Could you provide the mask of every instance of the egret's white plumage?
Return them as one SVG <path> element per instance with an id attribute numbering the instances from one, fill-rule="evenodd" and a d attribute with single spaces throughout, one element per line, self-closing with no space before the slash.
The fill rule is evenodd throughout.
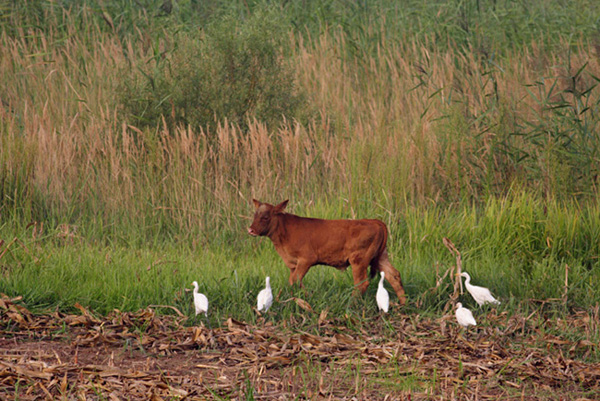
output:
<path id="1" fill-rule="evenodd" d="M 207 318 L 208 303 L 208 298 L 203 294 L 198 292 L 198 283 L 194 280 L 192 284 L 194 286 L 193 295 L 194 299 L 195 313 L 197 315 L 201 313 L 204 313 Z"/>
<path id="2" fill-rule="evenodd" d="M 257 310 L 260 312 L 267 312 L 271 306 L 273 302 L 273 297 L 271 288 L 270 283 L 270 277 L 266 277 L 266 288 L 260 291 L 257 297 Z"/>
<path id="3" fill-rule="evenodd" d="M 466 278 L 465 285 L 467 290 L 478 304 L 480 306 L 486 303 L 490 303 L 498 305 L 501 302 L 494 298 L 488 288 L 472 285 L 470 283 L 471 278 L 467 272 L 464 272 L 459 275 Z"/>
<path id="4" fill-rule="evenodd" d="M 381 272 L 381 278 L 379 284 L 378 290 L 376 296 L 376 298 L 379 309 L 386 313 L 388 312 L 389 306 L 389 295 L 383 284 L 385 276 L 385 272 Z"/>
<path id="5" fill-rule="evenodd" d="M 466 328 L 471 325 L 476 325 L 476 322 L 473 316 L 471 311 L 469 309 L 462 307 L 462 303 L 458 302 L 456 305 L 456 311 L 455 315 L 458 322 L 461 326 Z"/>

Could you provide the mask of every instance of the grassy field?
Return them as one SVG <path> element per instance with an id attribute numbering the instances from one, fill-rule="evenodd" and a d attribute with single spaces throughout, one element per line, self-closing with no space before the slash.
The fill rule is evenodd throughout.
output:
<path id="1" fill-rule="evenodd" d="M 34 2 L 28 7 L 6 3 L 2 6 L 1 71 L 0 177 L 3 280 L 0 291 L 23 295 L 31 305 L 71 307 L 78 300 L 103 313 L 115 308 L 133 310 L 150 303 L 186 303 L 180 290 L 195 278 L 202 282 L 222 317 L 233 311 L 238 318 L 251 319 L 250 300 L 268 272 L 284 292 L 287 272 L 268 243 L 247 237 L 252 197 L 274 203 L 290 198 L 293 213 L 324 218 L 380 218 L 390 226 L 390 254 L 403 275 L 412 300 L 422 297 L 453 260 L 441 241 L 448 236 L 464 254 L 465 266 L 483 284 L 495 283 L 496 291 L 503 299 L 562 298 L 566 265 L 570 266 L 569 307 L 595 306 L 600 239 L 597 180 L 600 164 L 598 71 L 594 16 L 599 12 L 595 3 L 580 2 L 559 13 L 553 0 L 530 10 L 511 2 L 435 3 L 436 15 L 417 1 L 400 10 L 383 0 L 368 8 L 336 9 L 334 1 L 310 4 L 321 12 L 312 17 L 293 5 L 282 7 L 267 4 L 176 2 L 169 14 L 160 2 L 146 2 L 141 8 L 125 0 L 106 4 Z M 317 304 L 324 304 L 334 290 L 342 303 L 331 308 L 344 314 L 350 277 L 320 267 L 308 277 Z M 444 298 L 443 293 L 426 300 L 426 308 L 437 308 Z M 527 21 L 519 31 L 513 31 L 509 21 Z M 575 12 L 578 6 L 590 9 L 587 17 Z M 43 274 L 43 286 L 28 285 Z M 206 19 L 191 22 L 189 12 Z M 234 306 L 244 300 L 245 310 Z"/>
<path id="2" fill-rule="evenodd" d="M 314 331 L 323 312 L 355 333 L 368 329 L 377 313 L 374 282 L 364 297 L 352 297 L 352 274 L 320 266 L 308 272 L 304 290 L 287 286 L 288 271 L 268 240 L 253 238 L 245 233 L 253 214 L 252 197 L 274 204 L 290 198 L 289 212 L 321 218 L 379 218 L 388 225 L 390 258 L 402 275 L 409 301 L 405 309 L 393 305 L 388 324 L 377 326 L 385 338 L 394 338 L 399 319 L 440 319 L 451 313 L 445 308 L 454 290 L 453 278 L 444 275 L 457 261 L 442 241 L 448 237 L 462 254 L 462 266 L 477 284 L 490 287 L 503 303 L 494 311 L 504 318 L 537 314 L 536 333 L 546 320 L 558 321 L 598 307 L 600 300 L 600 212 L 598 178 L 600 171 L 600 24 L 600 6 L 592 0 L 531 2 L 505 0 L 404 2 L 381 0 L 358 3 L 332 0 L 281 3 L 266 1 L 122 0 L 105 2 L 40 1 L 0 2 L 0 293 L 20 300 L 34 313 L 76 312 L 78 304 L 102 316 L 116 309 L 128 314 L 153 305 L 171 306 L 191 318 L 191 281 L 197 280 L 210 302 L 210 324 L 220 328 L 231 318 L 254 324 L 265 323 L 252 309 L 268 274 L 277 298 L 266 319 L 276 326 Z M 598 341 L 597 327 L 568 331 L 558 323 L 546 333 L 574 341 Z M 598 363 L 597 348 L 578 359 Z M 459 300 L 475 310 L 474 301 L 464 294 Z M 161 314 L 178 315 L 172 308 L 156 307 Z M 299 299 L 308 303 L 314 312 L 307 313 Z"/>
<path id="3" fill-rule="evenodd" d="M 308 273 L 305 290 L 290 288 L 287 282 L 289 272 L 267 238 L 251 238 L 242 228 L 231 236 L 231 246 L 216 245 L 201 241 L 183 242 L 157 239 L 145 246 L 123 244 L 119 241 L 91 241 L 67 225 L 55 230 L 38 224 L 12 231 L 3 226 L 2 262 L 4 278 L 0 286 L 0 292 L 22 296 L 30 307 L 45 309 L 56 307 L 69 309 L 77 302 L 103 314 L 114 309 L 132 311 L 154 304 L 175 306 L 185 313 L 191 313 L 190 294 L 185 292 L 193 280 L 198 280 L 202 292 L 208 295 L 211 303 L 211 318 L 217 325 L 230 317 L 245 321 L 255 321 L 254 307 L 256 294 L 264 285 L 264 277 L 269 275 L 280 301 L 288 300 L 295 295 L 305 299 L 317 311 L 327 310 L 337 316 L 349 314 L 365 317 L 377 314 L 374 296 L 377 285 L 372 284 L 365 298 L 351 296 L 353 285 L 351 271 L 341 272 L 329 267 L 315 267 Z M 443 243 L 444 236 L 452 240 L 462 254 L 463 269 L 470 272 L 478 284 L 490 287 L 510 311 L 531 300 L 554 300 L 559 311 L 593 307 L 599 303 L 597 258 L 600 232 L 600 216 L 596 208 L 570 209 L 522 197 L 505 201 L 491 201 L 479 208 L 447 209 L 405 209 L 400 220 L 387 220 L 391 232 L 389 248 L 393 263 L 401 273 L 410 301 L 407 309 L 397 312 L 439 313 L 453 291 L 453 279 L 447 276 L 436 288 L 437 282 L 457 261 Z M 272 316 L 283 321 L 298 310 L 296 304 L 279 302 L 273 309 Z M 330 217 L 326 212 L 312 211 L 311 216 Z M 474 306 L 474 301 L 465 297 L 465 305 Z M 565 270 L 568 265 L 568 281 L 565 289 Z M 301 209 L 291 204 L 290 210 Z"/>
<path id="4" fill-rule="evenodd" d="M 382 0 L 371 5 L 337 9 L 336 2 L 313 2 L 307 9 L 259 2 L 197 4 L 193 2 L 144 2 L 143 7 L 127 1 L 73 4 L 65 2 L 2 3 L 0 170 L 2 263 L 5 276 L 0 291 L 23 294 L 34 305 L 67 307 L 79 300 L 100 311 L 140 308 L 147 303 L 166 302 L 193 278 L 206 283 L 205 290 L 247 300 L 268 272 L 282 289 L 286 272 L 266 241 L 255 241 L 244 234 L 252 213 L 250 201 L 253 197 L 274 203 L 289 198 L 294 213 L 327 218 L 378 217 L 389 225 L 391 253 L 414 300 L 435 282 L 434 271 L 442 271 L 453 258 L 442 245 L 442 237 L 449 237 L 464 254 L 465 266 L 484 284 L 495 283 L 501 297 L 523 301 L 533 296 L 559 298 L 564 292 L 564 266 L 570 266 L 570 307 L 588 307 L 599 302 L 593 283 L 598 274 L 599 222 L 597 179 L 600 162 L 597 38 L 596 3 L 580 1 L 565 10 L 553 1 L 542 2 L 533 10 L 514 2 L 432 3 L 409 2 L 403 11 Z M 309 278 L 312 285 L 326 282 L 345 294 L 348 277 L 318 268 Z M 40 274 L 49 274 L 42 287 L 27 289 L 25 284 Z M 239 292 L 227 291 L 233 272 L 238 270 Z M 224 295 L 214 300 L 224 311 L 235 310 Z M 515 32 L 515 21 L 528 21 Z M 65 289 L 65 279 L 77 285 Z"/>

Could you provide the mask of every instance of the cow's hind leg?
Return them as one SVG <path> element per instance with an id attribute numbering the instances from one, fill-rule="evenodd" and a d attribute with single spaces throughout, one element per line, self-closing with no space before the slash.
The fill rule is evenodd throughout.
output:
<path id="1" fill-rule="evenodd" d="M 349 259 L 351 265 L 354 283 L 356 291 L 360 291 L 361 294 L 364 294 L 368 288 L 369 282 L 367 278 L 367 269 L 370 263 L 359 256 L 356 256 Z"/>
<path id="2" fill-rule="evenodd" d="M 386 249 L 384 251 L 376 262 L 377 266 L 373 266 L 377 271 L 381 271 L 385 273 L 385 279 L 390 283 L 396 294 L 401 305 L 405 305 L 406 301 L 405 291 L 404 291 L 400 274 L 393 266 L 390 261 Z"/>

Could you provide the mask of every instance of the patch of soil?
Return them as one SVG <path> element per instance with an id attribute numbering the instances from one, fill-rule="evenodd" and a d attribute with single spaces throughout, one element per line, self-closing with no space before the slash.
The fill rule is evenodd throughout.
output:
<path id="1" fill-rule="evenodd" d="M 524 317 L 490 313 L 486 317 L 490 325 L 468 333 L 459 331 L 450 318 L 426 319 L 396 315 L 386 323 L 392 326 L 396 335 L 383 336 L 383 322 L 377 319 L 369 332 L 349 332 L 342 323 L 322 318 L 311 333 L 272 325 L 252 326 L 229 319 L 222 328 L 185 327 L 186 317 L 157 315 L 151 308 L 134 313 L 115 312 L 105 317 L 96 317 L 79 305 L 80 315 L 49 314 L 35 315 L 18 303 L 19 299 L 0 299 L 0 399 L 160 400 L 167 399 L 327 399 L 393 400 L 398 399 L 580 399 L 600 397 L 600 364 L 586 361 L 598 344 L 585 339 L 585 333 L 592 333 L 593 317 L 583 312 L 557 324 L 580 329 L 583 339 L 572 341 L 565 337 L 548 336 Z"/>

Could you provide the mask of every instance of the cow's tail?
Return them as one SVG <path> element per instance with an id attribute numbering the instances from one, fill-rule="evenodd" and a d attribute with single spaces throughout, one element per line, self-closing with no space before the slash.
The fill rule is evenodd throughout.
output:
<path id="1" fill-rule="evenodd" d="M 379 270 L 378 259 L 376 259 L 371 265 L 369 275 L 371 280 L 372 279 L 376 276 L 376 275 Z"/>
<path id="2" fill-rule="evenodd" d="M 375 277 L 380 270 L 380 258 L 386 251 L 387 242 L 388 238 L 388 233 L 387 226 L 381 221 L 377 220 L 381 228 L 383 235 L 383 237 L 380 243 L 377 255 L 373 260 L 370 266 L 370 270 L 369 274 L 371 279 Z"/>

